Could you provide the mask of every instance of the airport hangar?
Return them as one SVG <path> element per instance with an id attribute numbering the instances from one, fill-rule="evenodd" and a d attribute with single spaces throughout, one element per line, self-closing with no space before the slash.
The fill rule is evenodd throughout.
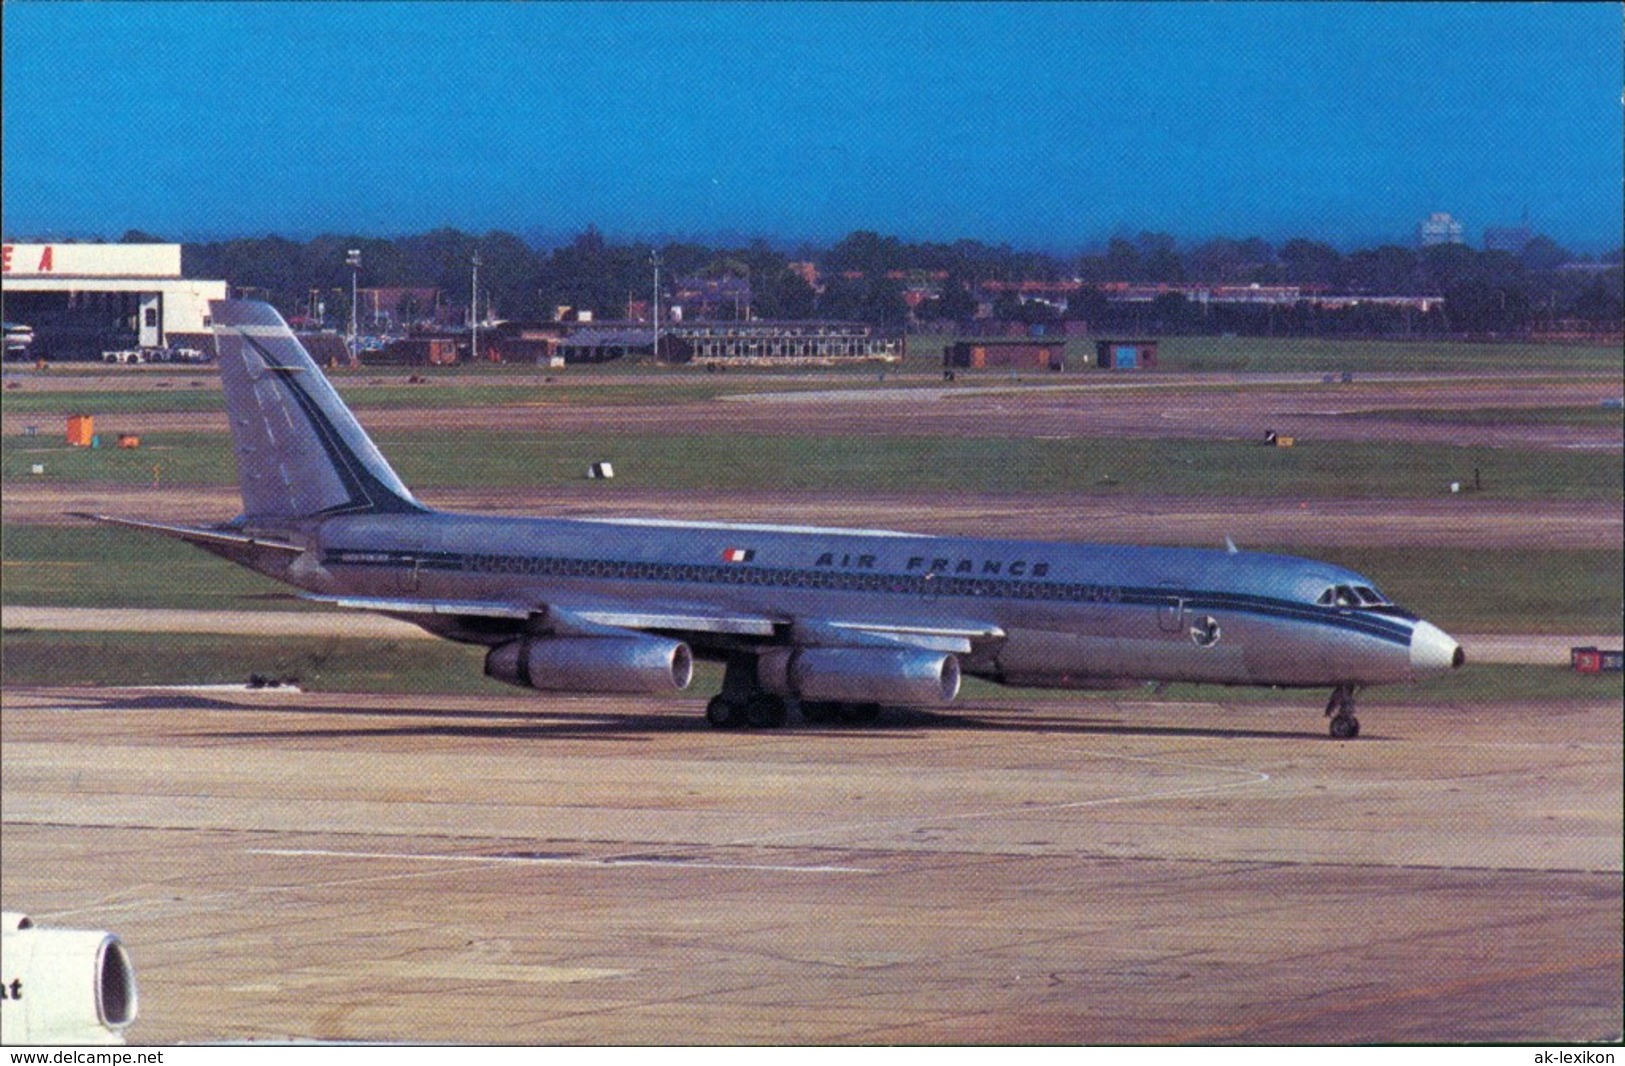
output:
<path id="1" fill-rule="evenodd" d="M 95 359 L 104 347 L 122 347 L 131 342 L 143 349 L 189 347 L 213 351 L 208 301 L 228 298 L 226 281 L 184 278 L 180 244 L 5 243 L 0 250 L 0 274 L 3 278 L 6 320 L 34 326 L 33 356 L 64 359 Z"/>

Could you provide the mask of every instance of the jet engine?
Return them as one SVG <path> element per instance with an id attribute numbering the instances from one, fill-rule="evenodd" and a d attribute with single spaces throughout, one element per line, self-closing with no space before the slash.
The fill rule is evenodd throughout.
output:
<path id="1" fill-rule="evenodd" d="M 825 648 L 775 649 L 758 657 L 758 680 L 766 691 L 779 695 L 792 695 L 807 701 L 846 703 L 879 703 L 897 706 L 935 706 L 951 702 L 958 694 L 961 678 L 960 665 L 955 655 L 910 648 Z"/>
<path id="2" fill-rule="evenodd" d="M 685 642 L 631 633 L 625 636 L 545 637 L 525 638 L 492 648 L 486 657 L 485 675 L 509 684 L 549 691 L 651 694 L 686 689 L 693 676 L 693 654 Z"/>
<path id="3" fill-rule="evenodd" d="M 138 1003 L 133 967 L 118 937 L 108 932 L 37 928 L 26 915 L 6 912 L 0 930 L 0 1044 L 122 1044 L 124 1031 L 136 1019 Z"/>

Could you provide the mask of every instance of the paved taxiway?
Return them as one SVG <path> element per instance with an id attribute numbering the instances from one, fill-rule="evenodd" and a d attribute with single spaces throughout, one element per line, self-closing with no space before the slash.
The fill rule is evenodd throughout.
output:
<path id="1" fill-rule="evenodd" d="M 1142 699 L 974 705 L 948 715 L 909 713 L 872 726 L 719 734 L 703 725 L 696 702 L 531 697 L 455 698 L 12 689 L 4 692 L 4 902 L 54 924 L 113 928 L 126 939 L 142 986 L 137 1042 L 281 1038 L 501 1042 L 1340 1042 L 1616 1039 L 1621 1035 L 1621 700 L 1546 705 L 1397 707 L 1368 694 L 1359 742 L 1328 741 L 1314 708 L 1155 704 Z"/>

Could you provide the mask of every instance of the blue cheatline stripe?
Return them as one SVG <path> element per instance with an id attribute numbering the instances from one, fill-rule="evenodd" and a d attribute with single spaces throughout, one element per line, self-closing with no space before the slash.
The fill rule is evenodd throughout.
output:
<path id="1" fill-rule="evenodd" d="M 285 386 L 309 424 L 349 497 L 348 501 L 320 512 L 324 516 L 346 513 L 423 513 L 426 509 L 403 498 L 373 475 L 363 460 L 356 456 L 326 413 L 294 376 L 301 368 L 281 364 L 267 349 L 245 333 L 240 333 L 241 338 L 256 351 L 279 383 Z"/>
<path id="2" fill-rule="evenodd" d="M 977 599 L 1003 599 L 1038 602 L 1165 607 L 1181 600 L 1187 613 L 1214 610 L 1232 611 L 1325 626 L 1353 632 L 1408 647 L 1412 636 L 1410 621 L 1362 611 L 1353 613 L 1271 597 L 1193 589 L 1126 587 L 1087 583 L 987 579 L 769 567 L 734 564 L 721 565 L 431 551 L 419 552 L 336 547 L 325 551 L 322 565 L 395 568 L 411 565 L 421 570 L 554 578 L 573 578 L 801 589 Z"/>

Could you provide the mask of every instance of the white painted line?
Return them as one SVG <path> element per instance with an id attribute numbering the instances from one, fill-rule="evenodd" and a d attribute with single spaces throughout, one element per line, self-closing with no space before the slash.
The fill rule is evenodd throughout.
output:
<path id="1" fill-rule="evenodd" d="M 879 872 L 873 869 L 838 866 L 810 866 L 716 863 L 658 859 L 597 859 L 541 856 L 493 856 L 345 851 L 320 849 L 249 849 L 246 854 L 288 857 L 320 857 L 485 864 L 552 865 L 606 868 L 631 867 L 659 867 L 713 871 L 870 874 Z"/>

